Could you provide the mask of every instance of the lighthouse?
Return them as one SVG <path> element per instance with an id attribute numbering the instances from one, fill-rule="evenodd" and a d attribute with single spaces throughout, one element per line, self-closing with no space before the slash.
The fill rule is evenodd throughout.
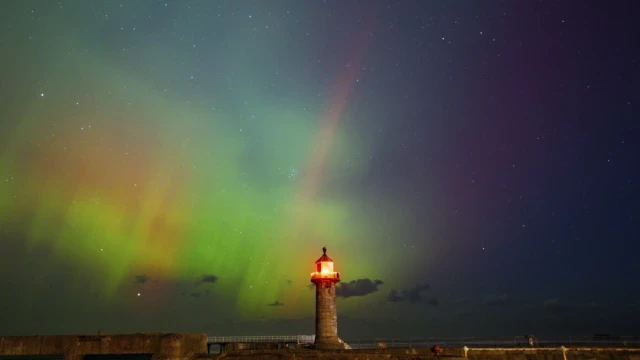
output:
<path id="1" fill-rule="evenodd" d="M 337 333 L 336 287 L 335 286 L 340 280 L 340 274 L 334 271 L 334 263 L 326 254 L 327 248 L 323 247 L 323 254 L 315 263 L 316 267 L 316 271 L 311 274 L 311 282 L 315 283 L 316 291 L 316 329 L 314 345 L 316 349 L 338 349 L 343 348 L 339 340 Z"/>

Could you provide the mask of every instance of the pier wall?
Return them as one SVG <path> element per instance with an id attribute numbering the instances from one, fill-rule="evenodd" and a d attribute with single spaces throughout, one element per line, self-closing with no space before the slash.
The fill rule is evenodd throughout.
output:
<path id="1" fill-rule="evenodd" d="M 33 336 L 0 337 L 0 359 L 5 360 L 38 359 L 61 360 L 85 360 L 85 357 L 95 360 L 105 359 L 110 355 L 126 355 L 117 357 L 122 360 L 134 359 L 169 360 L 191 360 L 199 354 L 207 353 L 207 339 L 206 334 L 179 334 L 147 333 L 147 334 L 87 335 Z"/>
<path id="2" fill-rule="evenodd" d="M 247 350 L 222 354 L 202 355 L 198 360 L 428 360 L 560 360 L 640 360 L 640 349 L 603 349 L 570 348 L 563 352 L 561 349 L 494 349 L 478 350 L 472 349 L 468 351 L 466 358 L 462 348 L 445 348 L 443 353 L 438 357 L 434 356 L 429 349 L 423 348 L 396 349 L 342 350 L 305 350 L 301 349 L 289 350 Z"/>
<path id="3" fill-rule="evenodd" d="M 467 352 L 467 358 L 471 360 L 640 360 L 640 348 L 577 348 L 565 347 L 563 348 L 528 348 L 516 349 L 502 348 L 470 349 Z M 455 349 L 458 355 L 464 356 L 464 349 Z"/>
<path id="4" fill-rule="evenodd" d="M 247 359 L 270 360 L 310 360 L 314 359 L 329 360 L 405 360 L 436 359 L 429 349 L 423 348 L 351 350 L 269 349 L 277 345 L 264 344 L 253 350 L 246 350 L 246 344 L 230 344 L 229 351 L 223 354 L 208 354 L 206 334 L 176 334 L 150 333 L 143 334 L 44 336 L 0 337 L 0 360 L 223 360 L 243 360 Z M 445 348 L 439 359 L 444 360 L 640 360 L 640 348 L 575 348 L 473 348 L 465 350 L 464 348 Z"/>

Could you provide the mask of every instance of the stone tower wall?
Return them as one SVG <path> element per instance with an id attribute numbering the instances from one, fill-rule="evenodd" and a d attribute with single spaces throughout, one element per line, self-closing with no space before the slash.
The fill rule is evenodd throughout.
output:
<path id="1" fill-rule="evenodd" d="M 335 280 L 329 279 L 318 279 L 314 281 L 316 288 L 316 344 L 318 347 L 331 348 L 336 348 L 340 346 L 337 334 L 337 317 Z"/>

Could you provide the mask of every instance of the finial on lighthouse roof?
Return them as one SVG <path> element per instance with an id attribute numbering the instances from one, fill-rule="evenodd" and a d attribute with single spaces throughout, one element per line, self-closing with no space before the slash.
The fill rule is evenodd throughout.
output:
<path id="1" fill-rule="evenodd" d="M 316 264 L 323 262 L 333 262 L 333 260 L 327 256 L 326 251 L 327 250 L 326 246 L 322 248 L 323 252 L 323 254 L 316 262 Z"/>

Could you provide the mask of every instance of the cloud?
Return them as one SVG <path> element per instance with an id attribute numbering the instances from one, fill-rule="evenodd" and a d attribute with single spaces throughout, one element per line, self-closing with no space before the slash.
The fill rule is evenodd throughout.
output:
<path id="1" fill-rule="evenodd" d="M 379 280 L 373 280 L 366 278 L 360 278 L 362 279 L 353 280 L 347 283 L 339 283 L 336 287 L 336 296 L 346 298 L 359 296 L 363 296 L 377 291 L 379 286 L 383 284 L 383 281 Z"/>
<path id="2" fill-rule="evenodd" d="M 388 301 L 393 302 L 399 302 L 404 300 L 402 296 L 400 295 L 399 294 L 397 290 L 393 289 L 392 289 L 387 297 Z"/>
<path id="3" fill-rule="evenodd" d="M 437 306 L 440 302 L 435 298 L 431 298 L 427 299 L 423 298 L 423 293 L 431 288 L 430 284 L 425 283 L 423 284 L 417 284 L 412 288 L 400 290 L 392 289 L 386 299 L 391 302 L 403 302 L 405 301 L 411 303 L 426 302 L 433 306 Z"/>
<path id="4" fill-rule="evenodd" d="M 152 296 L 157 299 L 159 296 L 168 297 L 181 297 L 193 299 L 201 298 L 214 295 L 214 285 L 208 286 L 202 284 L 215 284 L 220 279 L 216 276 L 211 274 L 205 274 L 200 276 L 188 278 L 157 277 L 154 275 L 140 274 L 132 276 L 133 281 L 125 287 L 118 289 L 128 294 L 140 292 L 145 296 Z"/>
<path id="5" fill-rule="evenodd" d="M 209 296 L 210 294 L 210 290 L 204 290 L 206 291 L 201 291 L 183 292 L 182 295 L 185 296 L 195 298 L 199 298 Z"/>
<path id="6" fill-rule="evenodd" d="M 484 304 L 488 306 L 490 306 L 497 307 L 510 305 L 513 301 L 513 300 L 508 294 L 504 293 L 503 294 L 492 296 L 487 296 L 484 300 Z"/>
<path id="7" fill-rule="evenodd" d="M 574 304 L 570 304 L 561 302 L 558 298 L 553 298 L 547 299 L 543 302 L 543 308 L 546 313 L 550 315 L 567 315 L 573 313 L 577 310 L 577 306 Z"/>
<path id="8" fill-rule="evenodd" d="M 469 301 L 470 300 L 466 297 L 464 297 L 452 301 L 451 303 L 456 305 L 467 304 Z"/>
<path id="9" fill-rule="evenodd" d="M 580 304 L 566 303 L 562 302 L 557 298 L 552 298 L 544 301 L 543 306 L 544 310 L 548 313 L 556 315 L 565 315 L 578 313 L 583 312 L 588 313 L 592 313 L 596 310 L 599 310 L 603 307 L 594 302 Z"/>
<path id="10" fill-rule="evenodd" d="M 206 275 L 202 275 L 200 279 L 198 280 L 198 284 L 205 284 L 203 283 L 213 284 L 217 282 L 218 281 L 218 277 L 216 275 L 208 274 L 204 274 Z"/>
<path id="11" fill-rule="evenodd" d="M 545 308 L 553 308 L 559 305 L 559 298 L 551 298 L 553 299 L 548 299 L 544 301 L 543 306 Z"/>
<path id="12" fill-rule="evenodd" d="M 139 275 L 135 276 L 134 281 L 135 283 L 140 284 L 144 284 L 150 280 L 149 276 L 142 274 L 144 275 Z"/>
<path id="13" fill-rule="evenodd" d="M 272 307 L 277 307 L 284 306 L 284 303 L 282 303 L 277 300 L 274 302 L 266 305 Z"/>

